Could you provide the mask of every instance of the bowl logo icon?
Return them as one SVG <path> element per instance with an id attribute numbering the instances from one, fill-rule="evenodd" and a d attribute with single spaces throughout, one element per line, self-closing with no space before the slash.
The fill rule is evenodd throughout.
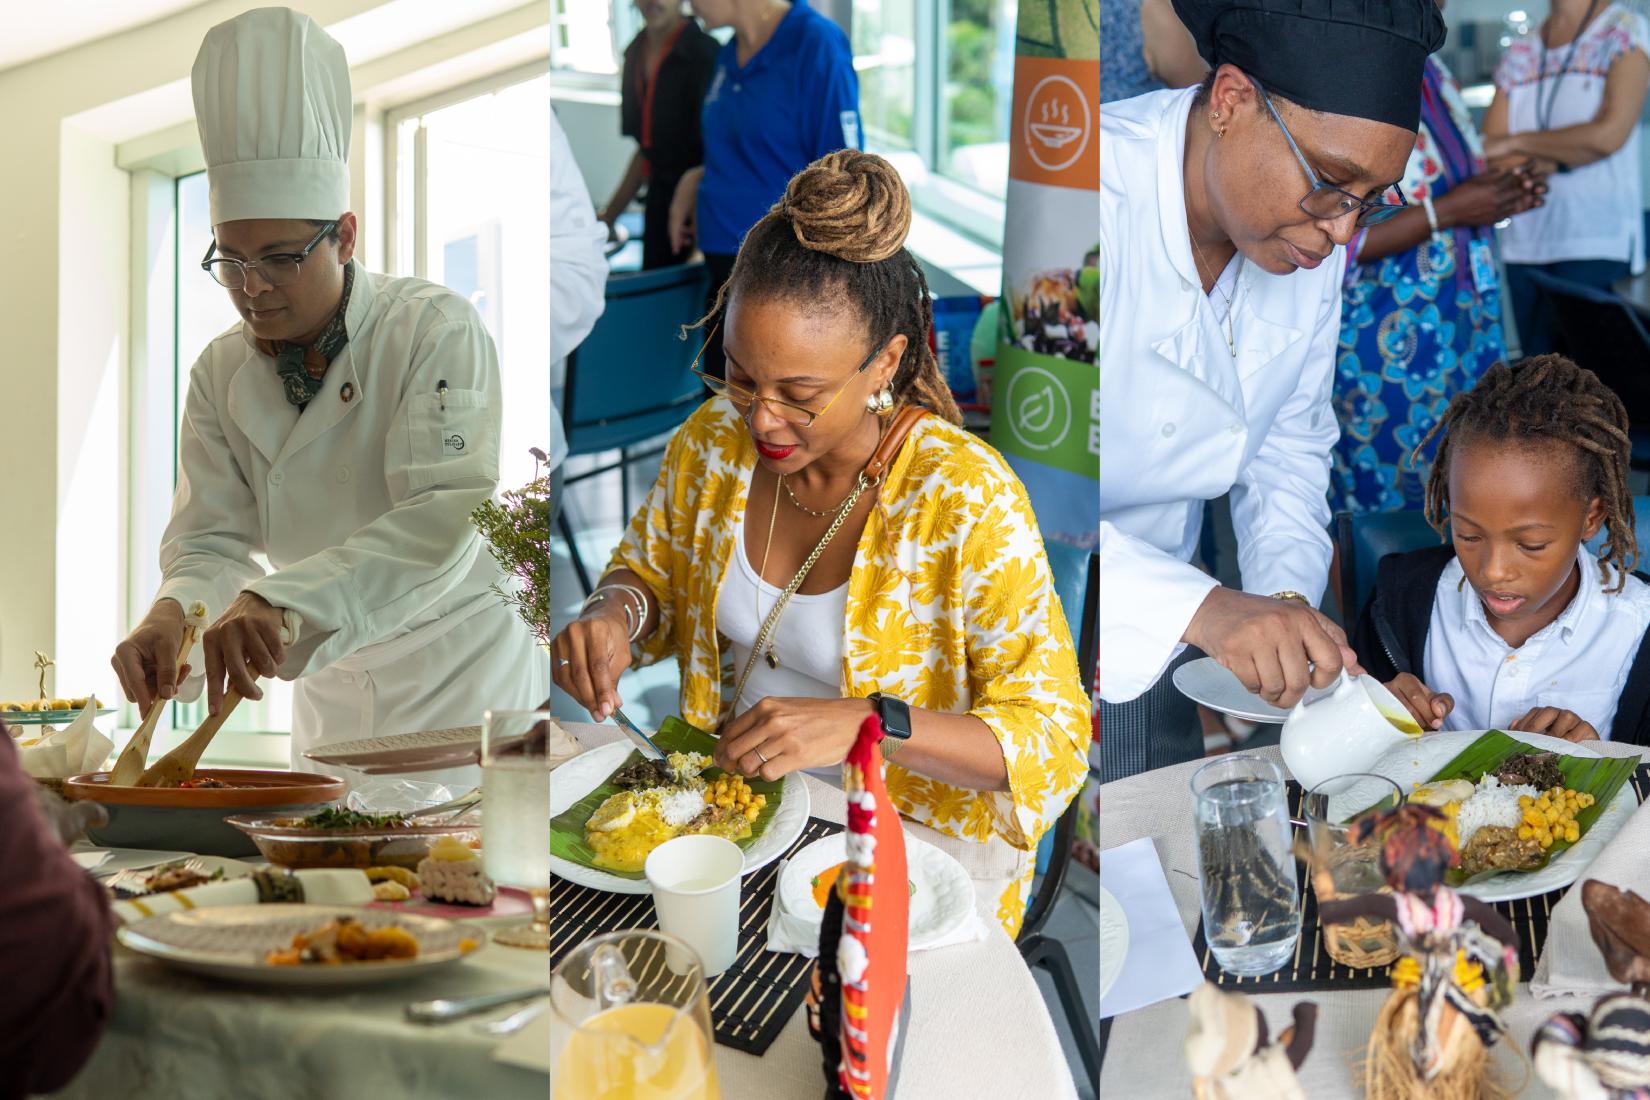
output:
<path id="1" fill-rule="evenodd" d="M 1090 107 L 1079 85 L 1071 78 L 1061 75 L 1051 75 L 1038 82 L 1027 99 L 1023 125 L 1026 150 L 1034 162 L 1046 171 L 1059 172 L 1075 164 L 1089 145 L 1093 119 Z"/>

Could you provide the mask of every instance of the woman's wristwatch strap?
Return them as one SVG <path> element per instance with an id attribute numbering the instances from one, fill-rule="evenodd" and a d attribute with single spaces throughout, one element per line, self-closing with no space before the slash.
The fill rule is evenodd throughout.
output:
<path id="1" fill-rule="evenodd" d="M 881 743 L 881 751 L 885 760 L 892 761 L 895 754 L 911 736 L 911 722 L 910 709 L 907 703 L 895 696 L 876 691 L 867 697 L 875 707 L 885 735 Z"/>

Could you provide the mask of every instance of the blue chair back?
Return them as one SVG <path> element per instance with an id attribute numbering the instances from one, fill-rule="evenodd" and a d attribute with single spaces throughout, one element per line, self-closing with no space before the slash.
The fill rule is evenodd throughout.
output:
<path id="1" fill-rule="evenodd" d="M 678 427 L 707 396 L 702 384 L 690 369 L 703 338 L 680 339 L 680 326 L 695 321 L 703 312 L 708 281 L 704 264 L 688 264 L 634 274 L 612 274 L 607 281 L 605 310 L 584 342 L 568 358 L 562 410 L 570 455 L 583 455 L 632 446 Z"/>
<path id="2" fill-rule="evenodd" d="M 1045 548 L 1053 576 L 1054 586 L 1065 614 L 1076 651 L 1080 670 L 1086 685 L 1091 683 L 1095 668 L 1098 624 L 1098 554 L 1056 541 L 1046 541 Z"/>
<path id="3" fill-rule="evenodd" d="M 1428 524 L 1419 509 L 1394 512 L 1354 514 L 1340 512 L 1334 519 L 1334 539 L 1339 556 L 1340 586 L 1339 598 L 1343 626 L 1350 632 L 1375 586 L 1379 561 L 1387 554 L 1404 552 L 1440 544 L 1441 538 Z"/>

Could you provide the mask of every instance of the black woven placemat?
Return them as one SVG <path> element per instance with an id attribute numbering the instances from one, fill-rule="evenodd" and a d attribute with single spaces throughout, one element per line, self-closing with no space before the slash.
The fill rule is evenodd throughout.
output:
<path id="1" fill-rule="evenodd" d="M 1384 988 L 1389 985 L 1388 967 L 1352 968 L 1337 962 L 1329 956 L 1318 918 L 1316 894 L 1310 886 L 1305 866 L 1297 860 L 1297 881 L 1303 885 L 1302 931 L 1293 960 L 1274 973 L 1257 977 L 1240 977 L 1223 972 L 1208 946 L 1201 917 L 1193 939 L 1193 947 L 1206 979 L 1223 987 L 1264 992 L 1293 992 L 1333 988 L 1339 989 Z M 1534 897 L 1493 903 L 1494 908 L 1507 917 L 1518 934 L 1520 971 L 1526 981 L 1534 971 L 1538 954 L 1544 945 L 1552 909 L 1567 891 L 1567 887 Z M 1650 763 L 1636 769 L 1630 781 L 1637 798 L 1642 804 L 1650 787 Z M 1291 779 L 1287 787 L 1291 817 L 1301 818 L 1302 789 Z"/>
<path id="2" fill-rule="evenodd" d="M 796 842 L 781 856 L 743 879 L 738 949 L 734 965 L 710 982 L 709 995 L 715 1039 L 721 1044 L 759 1057 L 768 1049 L 797 1010 L 805 995 L 814 960 L 797 954 L 768 952 L 766 931 L 774 902 L 780 865 L 809 843 L 842 831 L 842 826 L 811 817 Z M 618 894 L 576 885 L 552 875 L 550 881 L 551 967 L 592 936 L 623 930 L 659 927 L 651 895 Z"/>

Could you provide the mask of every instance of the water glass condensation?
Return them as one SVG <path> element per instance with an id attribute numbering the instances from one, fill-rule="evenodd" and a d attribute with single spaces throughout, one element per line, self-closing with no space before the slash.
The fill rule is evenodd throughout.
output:
<path id="1" fill-rule="evenodd" d="M 1221 968 L 1232 975 L 1251 976 L 1272 973 L 1290 959 L 1300 936 L 1301 910 L 1283 777 L 1277 765 L 1255 756 L 1231 755 L 1201 767 L 1192 778 L 1204 928 L 1210 949 Z"/>
<path id="2" fill-rule="evenodd" d="M 550 774 L 548 748 L 549 711 L 490 711 L 484 715 L 481 764 L 483 853 L 486 872 L 498 883 L 526 890 L 533 905 L 533 922 L 503 928 L 494 934 L 495 942 L 508 946 L 545 950 L 549 947 L 549 806 Z"/>

